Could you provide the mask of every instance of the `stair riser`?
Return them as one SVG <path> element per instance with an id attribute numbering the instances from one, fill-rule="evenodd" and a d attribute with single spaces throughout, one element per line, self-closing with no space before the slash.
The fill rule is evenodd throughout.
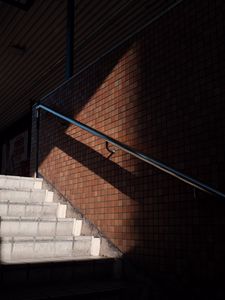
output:
<path id="1" fill-rule="evenodd" d="M 36 221 L 1 221 L 0 235 L 3 236 L 57 236 L 66 236 L 73 235 L 76 225 L 75 221 L 60 221 L 56 222 L 52 221 L 46 221 L 41 221 L 40 222 Z"/>
<path id="2" fill-rule="evenodd" d="M 33 203 L 28 204 L 28 203 L 24 204 L 20 203 L 15 204 L 8 202 L 10 203 L 1 203 L 0 201 L 0 216 L 19 217 L 58 217 L 62 218 L 66 217 L 66 207 L 65 205 L 47 204 L 31 204 Z"/>
<path id="3" fill-rule="evenodd" d="M 14 188 L 25 189 L 41 189 L 42 187 L 42 180 L 30 178 L 29 179 L 12 177 L 11 178 L 7 176 L 0 176 L 0 188 L 4 189 L 7 188 L 11 188 L 16 189 Z"/>
<path id="4" fill-rule="evenodd" d="M 28 203 L 37 202 L 45 202 L 43 201 L 49 202 L 53 202 L 53 193 L 48 191 L 42 190 L 23 191 L 15 190 L 0 190 L 0 202 L 11 201 L 11 202 L 15 201 L 20 202 L 30 202 Z"/>
<path id="5" fill-rule="evenodd" d="M 36 240 L 31 241 L 11 242 L 7 243 L 3 242 L 1 246 L 1 260 L 2 262 L 6 261 L 22 259 L 43 258 L 63 257 L 66 256 L 68 257 L 73 256 L 73 257 L 80 256 L 91 256 L 90 248 L 91 250 L 91 239 L 84 239 L 86 240 L 71 241 L 73 240 L 68 241 L 64 240 L 59 241 L 53 241 L 49 240 L 45 241 L 34 241 Z"/>

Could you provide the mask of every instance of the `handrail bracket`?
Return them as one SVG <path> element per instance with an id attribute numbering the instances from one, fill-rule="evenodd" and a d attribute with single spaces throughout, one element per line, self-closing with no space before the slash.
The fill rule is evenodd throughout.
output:
<path id="1" fill-rule="evenodd" d="M 106 141 L 105 144 L 107 151 L 111 154 L 107 157 L 109 158 L 115 153 L 117 152 L 115 151 L 119 150 L 115 148 L 111 149 L 110 150 L 109 143 L 110 142 Z"/>

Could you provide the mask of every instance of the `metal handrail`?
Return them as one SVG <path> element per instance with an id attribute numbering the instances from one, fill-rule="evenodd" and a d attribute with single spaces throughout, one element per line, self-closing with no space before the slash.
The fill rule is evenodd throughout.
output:
<path id="1" fill-rule="evenodd" d="M 143 153 L 116 140 L 110 137 L 99 131 L 94 129 L 89 126 L 82 123 L 74 119 L 69 118 L 58 112 L 43 104 L 36 104 L 37 116 L 38 121 L 36 122 L 39 128 L 39 110 L 42 109 L 47 112 L 82 129 L 100 138 L 135 157 L 147 163 L 168 174 L 182 181 L 195 188 L 212 195 L 225 199 L 225 194 L 185 174 L 163 163 L 148 156 Z M 36 158 L 38 166 L 38 153 Z M 37 140 L 39 140 L 38 138 L 37 136 Z"/>

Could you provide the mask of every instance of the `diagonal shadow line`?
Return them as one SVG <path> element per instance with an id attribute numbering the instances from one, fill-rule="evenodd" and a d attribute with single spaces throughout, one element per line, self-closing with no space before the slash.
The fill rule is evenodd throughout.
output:
<path id="1" fill-rule="evenodd" d="M 60 137 L 60 143 L 56 142 L 56 146 L 72 158 L 77 161 L 103 179 L 112 185 L 121 192 L 132 198 L 134 200 L 139 201 L 143 201 L 143 190 L 140 183 L 142 178 L 133 174 L 120 166 L 114 162 L 105 157 L 98 152 L 81 142 L 64 133 Z"/>
<path id="2" fill-rule="evenodd" d="M 129 50 L 134 41 L 129 41 L 124 45 L 123 45 L 114 53 L 110 57 L 102 57 L 97 64 L 91 65 L 84 69 L 80 71 L 75 75 L 67 82 L 54 90 L 40 100 L 42 103 L 47 105 L 54 109 L 59 111 L 69 117 L 74 118 L 82 111 L 85 106 L 92 98 L 105 81 L 107 77 L 111 74 L 120 61 Z M 40 136 L 42 136 L 42 133 L 46 130 L 45 128 L 55 120 L 55 117 L 47 113 L 48 112 L 41 111 Z M 44 155 L 40 155 L 39 160 L 39 166 L 47 157 L 51 150 L 51 147 L 48 147 L 48 151 L 44 151 Z M 64 129 L 57 129 L 61 135 L 62 130 L 66 131 L 70 124 L 63 122 L 65 121 L 60 121 L 61 125 L 63 125 Z M 42 140 L 40 137 L 40 145 L 42 144 Z M 121 78 L 121 73 L 118 78 Z M 94 80 L 90 79 L 94 77 Z"/>
<path id="3" fill-rule="evenodd" d="M 102 57 L 97 64 L 95 64 L 88 66 L 74 75 L 69 81 L 67 81 L 44 97 L 40 99 L 41 102 L 48 105 L 52 108 L 58 110 L 62 113 L 72 118 L 76 118 L 76 117 L 82 110 L 85 106 L 92 98 L 98 90 L 102 85 L 106 79 L 113 71 L 120 61 L 129 50 L 133 42 L 128 42 L 110 56 L 110 61 L 107 57 Z M 69 127 L 68 123 L 64 123 L 65 127 Z M 46 114 L 47 118 L 52 117 L 48 114 Z M 42 112 L 43 116 L 46 112 Z M 93 76 L 94 80 L 91 80 Z"/>

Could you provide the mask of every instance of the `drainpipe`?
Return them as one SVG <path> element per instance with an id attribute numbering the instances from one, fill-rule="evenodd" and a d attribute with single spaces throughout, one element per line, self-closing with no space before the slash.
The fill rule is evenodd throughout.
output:
<path id="1" fill-rule="evenodd" d="M 73 53 L 74 35 L 74 0 L 67 0 L 67 39 L 66 44 L 67 42 L 66 49 L 66 79 L 69 79 L 72 75 L 73 77 Z"/>

